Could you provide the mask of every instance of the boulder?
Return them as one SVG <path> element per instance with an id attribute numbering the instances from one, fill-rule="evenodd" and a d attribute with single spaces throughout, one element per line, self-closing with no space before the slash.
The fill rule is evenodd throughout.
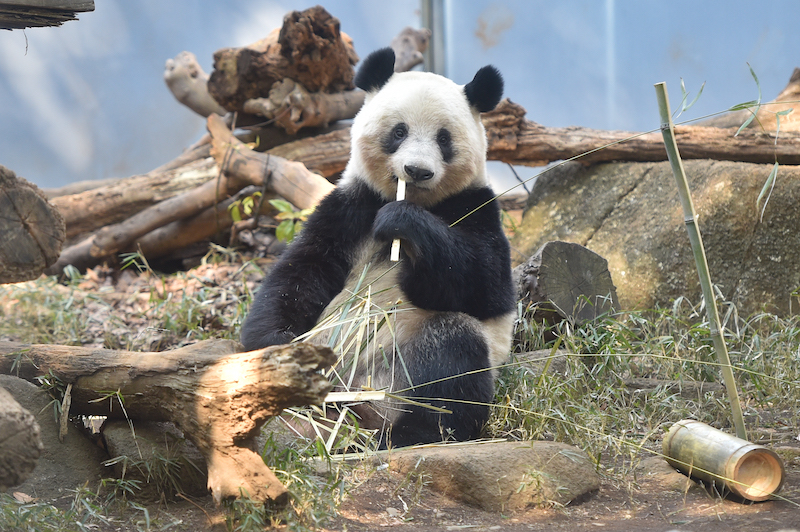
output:
<path id="1" fill-rule="evenodd" d="M 496 442 L 399 449 L 392 452 L 389 462 L 390 469 L 399 473 L 425 475 L 426 486 L 453 499 L 493 512 L 521 510 L 531 506 L 563 505 L 583 500 L 599 489 L 600 479 L 595 467 L 584 451 L 564 443 L 544 441 Z"/>
<path id="2" fill-rule="evenodd" d="M 607 259 L 621 307 L 625 309 L 645 309 L 667 304 L 683 295 L 693 303 L 701 302 L 701 291 L 674 179 L 668 163 L 618 162 L 585 167 L 577 163 L 565 164 L 540 176 L 530 195 L 523 219 L 512 245 L 526 255 L 531 255 L 548 240 L 562 240 L 581 244 Z M 800 167 L 781 166 L 762 221 L 756 200 L 772 169 L 772 165 L 703 160 L 683 161 L 691 188 L 713 284 L 717 285 L 725 299 L 735 302 L 743 315 L 765 310 L 783 315 L 798 307 L 797 296 L 791 295 L 800 285 L 800 218 L 796 215 L 800 197 Z"/>

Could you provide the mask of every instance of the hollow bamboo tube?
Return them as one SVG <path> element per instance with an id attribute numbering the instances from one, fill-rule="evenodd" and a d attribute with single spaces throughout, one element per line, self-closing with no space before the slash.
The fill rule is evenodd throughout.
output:
<path id="1" fill-rule="evenodd" d="M 783 483 L 785 472 L 782 460 L 774 451 L 763 446 L 755 444 L 718 430 L 696 420 L 682 420 L 672 426 L 662 441 L 663 454 L 670 465 L 693 477 L 715 484 L 721 488 L 726 488 L 741 498 L 756 501 L 763 501 L 779 491 Z"/>
<path id="2" fill-rule="evenodd" d="M 731 413 L 737 436 L 743 440 L 747 439 L 745 426 L 736 385 L 728 352 L 721 331 L 721 326 L 701 236 L 696 221 L 697 220 L 685 172 L 674 136 L 674 129 L 665 82 L 655 84 L 661 120 L 661 130 L 669 160 L 677 185 L 684 216 L 684 220 L 695 259 L 709 322 L 710 334 L 721 368 L 724 382 L 731 407 Z"/>

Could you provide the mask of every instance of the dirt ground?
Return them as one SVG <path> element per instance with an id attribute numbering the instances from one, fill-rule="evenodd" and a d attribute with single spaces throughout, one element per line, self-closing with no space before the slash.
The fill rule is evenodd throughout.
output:
<path id="1" fill-rule="evenodd" d="M 600 491 L 583 502 L 559 508 L 536 508 L 504 514 L 493 514 L 455 502 L 422 486 L 409 486 L 407 479 L 387 470 L 374 472 L 346 497 L 335 518 L 324 525 L 320 530 L 361 531 L 392 529 L 409 531 L 498 530 L 559 530 L 656 531 L 711 532 L 800 530 L 800 440 L 779 443 L 794 450 L 785 461 L 787 475 L 779 499 L 758 503 L 745 503 L 719 499 L 698 486 L 682 491 L 672 490 L 655 481 L 615 476 L 603 479 Z M 97 317 L 89 327 L 97 327 L 98 344 L 102 344 L 105 334 L 117 327 L 144 330 L 148 328 L 149 289 L 154 285 L 144 277 L 126 274 L 115 280 L 113 291 L 104 291 L 111 279 L 98 269 L 87 274 L 79 289 L 101 295 L 105 303 L 96 308 Z M 173 523 L 172 530 L 226 530 L 224 511 L 216 507 L 210 496 L 150 507 L 150 515 L 162 524 Z M 158 284 L 159 289 L 179 293 L 190 294 L 204 286 L 229 286 L 234 279 L 240 284 L 237 264 L 219 268 L 210 266 L 197 269 L 182 282 Z M 160 348 L 176 340 L 157 333 L 157 338 L 149 338 L 136 348 Z M 230 292 L 209 303 L 220 308 L 230 305 Z M 207 325 L 210 329 L 227 326 L 222 318 Z M 120 316 L 139 316 L 125 323 L 116 320 Z M 254 289 L 256 280 L 247 277 L 247 284 Z M 97 530 L 127 530 L 123 527 L 101 528 Z M 108 316 L 112 307 L 114 316 Z M 0 301 L 0 305 L 13 303 Z"/>

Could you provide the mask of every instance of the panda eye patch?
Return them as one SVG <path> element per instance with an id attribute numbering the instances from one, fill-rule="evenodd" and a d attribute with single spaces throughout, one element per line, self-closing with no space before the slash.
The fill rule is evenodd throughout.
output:
<path id="1" fill-rule="evenodd" d="M 443 160 L 447 163 L 451 161 L 454 155 L 454 151 L 451 134 L 446 128 L 442 128 L 437 132 L 436 141 L 441 151 Z"/>
<path id="2" fill-rule="evenodd" d="M 399 147 L 408 135 L 408 126 L 402 122 L 395 125 L 384 140 L 383 145 L 384 151 L 388 154 L 396 152 Z"/>

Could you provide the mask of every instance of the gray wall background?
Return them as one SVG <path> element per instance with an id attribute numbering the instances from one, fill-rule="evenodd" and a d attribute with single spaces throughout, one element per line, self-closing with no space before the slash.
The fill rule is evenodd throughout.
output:
<path id="1" fill-rule="evenodd" d="M 693 93 L 706 81 L 700 101 L 683 119 L 715 112 L 757 97 L 757 88 L 746 65 L 748 61 L 759 77 L 764 100 L 770 100 L 786 85 L 794 67 L 800 64 L 800 32 L 795 31 L 800 5 L 796 0 L 706 0 L 673 0 L 669 2 L 653 0 L 443 0 L 445 15 L 445 74 L 462 84 L 469 81 L 478 67 L 494 63 L 506 77 L 506 96 L 526 107 L 529 119 L 554 127 L 571 125 L 637 131 L 659 127 L 653 83 L 667 81 L 674 109 L 680 98 L 680 78 Z M 203 120 L 175 101 L 163 81 L 164 62 L 184 49 L 194 52 L 206 72 L 211 72 L 213 51 L 223 47 L 246 45 L 280 26 L 285 12 L 309 7 L 319 2 L 251 0 L 224 2 L 209 0 L 97 0 L 96 10 L 58 28 L 0 32 L 0 163 L 43 187 L 56 187 L 73 181 L 140 174 L 172 159 L 203 134 Z M 387 44 L 405 25 L 420 26 L 420 0 L 329 0 L 322 4 L 341 21 L 342 30 L 352 36 L 360 57 Z"/>

